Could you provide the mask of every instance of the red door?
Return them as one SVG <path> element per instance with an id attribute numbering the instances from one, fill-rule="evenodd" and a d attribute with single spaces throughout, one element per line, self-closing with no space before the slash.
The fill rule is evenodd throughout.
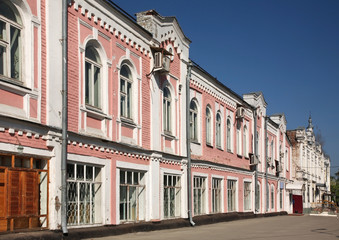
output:
<path id="1" fill-rule="evenodd" d="M 303 213 L 303 203 L 302 196 L 300 195 L 293 195 L 293 213 L 301 213 L 299 214 Z"/>

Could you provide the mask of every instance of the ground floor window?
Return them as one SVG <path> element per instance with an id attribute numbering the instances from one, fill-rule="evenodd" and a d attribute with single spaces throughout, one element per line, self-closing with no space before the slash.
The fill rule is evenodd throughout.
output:
<path id="1" fill-rule="evenodd" d="M 244 210 L 246 211 L 251 210 L 251 182 L 244 182 Z"/>
<path id="2" fill-rule="evenodd" d="M 260 190 L 261 186 L 259 181 L 257 181 L 256 190 L 255 205 L 256 211 L 260 212 L 261 208 L 260 210 L 261 195 L 261 191 Z"/>
<path id="3" fill-rule="evenodd" d="M 275 199 L 274 198 L 275 195 L 274 190 L 274 186 L 271 186 L 271 209 L 274 210 L 274 203 Z"/>
<path id="4" fill-rule="evenodd" d="M 228 205 L 228 210 L 229 212 L 234 211 L 236 211 L 236 180 L 228 180 L 227 183 L 227 187 Z"/>
<path id="5" fill-rule="evenodd" d="M 279 198 L 280 205 L 280 209 L 283 209 L 283 189 L 280 189 L 279 196 L 280 200 Z"/>
<path id="6" fill-rule="evenodd" d="M 206 185 L 206 178 L 202 177 L 194 177 L 193 186 L 194 204 L 194 215 L 198 215 L 204 213 L 205 213 L 205 209 L 206 189 L 205 183 Z"/>
<path id="7" fill-rule="evenodd" d="M 178 217 L 180 216 L 181 188 L 180 180 L 180 176 L 170 175 L 164 174 L 163 181 L 164 187 L 163 204 L 164 214 L 164 218 L 171 218 Z"/>
<path id="8" fill-rule="evenodd" d="M 67 207 L 67 225 L 78 225 L 97 224 L 102 223 L 102 203 L 101 205 L 102 197 L 102 182 L 101 175 L 102 169 L 99 167 L 91 165 L 76 163 L 67 163 L 67 194 L 68 198 Z"/>
<path id="9" fill-rule="evenodd" d="M 145 214 L 144 210 L 146 206 L 145 205 L 145 173 L 136 171 L 124 170 L 120 170 L 120 221 L 140 221 L 145 219 Z"/>
<path id="10" fill-rule="evenodd" d="M 222 193 L 221 189 L 221 185 L 222 179 L 214 178 L 212 180 L 212 212 L 215 213 L 221 212 L 221 200 L 222 202 L 221 193 Z"/>

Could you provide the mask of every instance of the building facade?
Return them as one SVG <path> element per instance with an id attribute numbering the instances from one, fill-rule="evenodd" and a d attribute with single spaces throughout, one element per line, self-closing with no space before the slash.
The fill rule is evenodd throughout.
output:
<path id="1" fill-rule="evenodd" d="M 322 146 L 315 137 L 314 129 L 311 117 L 309 117 L 307 128 L 301 127 L 297 129 L 286 131 L 291 140 L 293 148 L 292 175 L 294 182 L 291 186 L 294 190 L 294 195 L 297 195 L 302 203 L 303 212 L 308 213 L 311 207 L 315 207 L 315 203 L 320 203 L 325 200 L 330 200 L 330 159 L 323 151 Z"/>
<path id="2" fill-rule="evenodd" d="M 192 200 L 192 216 L 207 214 L 235 212 L 249 212 L 262 213 L 283 211 L 292 212 L 292 192 L 287 187 L 293 175 L 292 146 L 286 134 L 286 120 L 284 114 L 266 116 L 267 104 L 262 93 L 251 93 L 240 96 L 224 85 L 195 63 L 190 64 L 189 51 L 190 39 L 185 36 L 175 17 L 164 17 L 153 10 L 138 13 L 136 21 L 110 1 L 73 0 L 68 6 L 68 30 L 67 34 L 68 52 L 68 89 L 67 186 L 63 186 L 61 178 L 62 108 L 62 14 L 62 1 L 28 0 L 2 0 L 0 4 L 0 53 L 2 61 L 0 68 L 0 231 L 39 227 L 58 230 L 61 223 L 61 189 L 67 187 L 67 226 L 71 228 L 112 224 L 120 224 L 188 217 L 188 193 Z M 188 178 L 188 172 L 192 173 L 190 189 Z M 187 157 L 187 144 L 191 157 Z M 188 78 L 189 89 L 185 86 Z"/>

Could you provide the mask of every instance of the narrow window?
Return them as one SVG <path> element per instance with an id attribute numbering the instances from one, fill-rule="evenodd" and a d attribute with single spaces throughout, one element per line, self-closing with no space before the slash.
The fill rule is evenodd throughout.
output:
<path id="1" fill-rule="evenodd" d="M 120 106 L 121 116 L 125 118 L 131 119 L 132 117 L 132 75 L 129 67 L 125 64 L 124 63 L 121 67 L 120 72 Z"/>
<path id="2" fill-rule="evenodd" d="M 227 188 L 228 206 L 228 212 L 236 211 L 236 181 L 234 180 L 228 180 L 227 183 Z"/>
<path id="3" fill-rule="evenodd" d="M 164 183 L 164 189 L 163 202 L 164 216 L 165 218 L 169 218 L 180 217 L 181 197 L 181 191 L 180 176 L 170 175 L 164 174 L 164 179 L 163 185 Z"/>
<path id="4" fill-rule="evenodd" d="M 244 182 L 244 210 L 246 211 L 251 210 L 251 183 L 249 182 Z"/>
<path id="5" fill-rule="evenodd" d="M 22 28 L 23 28 L 21 20 L 15 8 L 10 5 L 5 1 L 0 4 L 0 75 L 16 80 L 21 80 L 21 64 L 22 60 L 21 33 Z"/>
<path id="6" fill-rule="evenodd" d="M 197 142 L 198 140 L 198 109 L 196 103 L 192 100 L 190 104 L 190 126 L 191 140 Z"/>
<path id="7" fill-rule="evenodd" d="M 166 86 L 163 91 L 163 128 L 165 132 L 171 133 L 171 95 L 169 90 Z"/>
<path id="8" fill-rule="evenodd" d="M 88 46 L 86 47 L 85 56 L 85 103 L 94 107 L 100 108 L 100 97 L 101 83 L 100 78 L 101 64 L 99 56 L 97 52 L 93 46 Z"/>
<path id="9" fill-rule="evenodd" d="M 232 140 L 231 131 L 231 123 L 230 119 L 227 119 L 227 150 L 229 151 L 233 150 L 231 148 L 231 140 L 232 142 L 231 138 Z"/>
<path id="10" fill-rule="evenodd" d="M 205 178 L 201 177 L 194 177 L 193 186 L 194 204 L 194 215 L 199 215 L 205 213 L 205 203 L 206 193 Z"/>
<path id="11" fill-rule="evenodd" d="M 274 197 L 275 195 L 274 190 L 274 186 L 271 186 L 271 209 L 274 210 L 274 204 L 275 200 Z"/>
<path id="12" fill-rule="evenodd" d="M 221 118 L 220 113 L 217 113 L 216 118 L 216 146 L 219 148 L 221 148 Z"/>
<path id="13" fill-rule="evenodd" d="M 207 107 L 206 110 L 206 144 L 211 145 L 212 145 L 211 132 L 212 131 L 211 128 L 212 121 L 211 118 L 211 111 L 209 107 Z"/>
<path id="14" fill-rule="evenodd" d="M 215 213 L 221 212 L 221 181 L 223 180 L 216 178 L 212 178 L 212 212 Z"/>
<path id="15" fill-rule="evenodd" d="M 237 154 L 240 155 L 242 154 L 241 151 L 242 146 L 241 141 L 241 123 L 238 119 L 237 124 L 237 131 L 236 135 L 237 139 Z"/>
<path id="16" fill-rule="evenodd" d="M 145 216 L 144 210 L 145 202 L 145 192 L 144 173 L 135 171 L 120 170 L 120 221 L 128 221 L 133 222 L 137 221 L 144 220 Z"/>
<path id="17" fill-rule="evenodd" d="M 243 148 L 244 156 L 247 157 L 248 157 L 248 143 L 247 138 L 248 140 L 247 128 L 248 127 L 244 126 L 243 133 Z"/>

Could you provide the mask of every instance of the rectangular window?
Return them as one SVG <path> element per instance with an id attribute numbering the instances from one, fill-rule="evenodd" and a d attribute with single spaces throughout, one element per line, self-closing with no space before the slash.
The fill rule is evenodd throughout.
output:
<path id="1" fill-rule="evenodd" d="M 283 209 L 283 189 L 280 189 L 280 193 L 279 191 L 280 197 L 280 209 Z"/>
<path id="2" fill-rule="evenodd" d="M 205 213 L 205 207 L 206 189 L 205 182 L 206 178 L 200 177 L 194 177 L 193 186 L 194 204 L 194 215 L 199 215 Z"/>
<path id="3" fill-rule="evenodd" d="M 145 184 L 144 173 L 135 171 L 120 170 L 120 221 L 137 221 L 144 220 L 145 216 L 144 210 L 145 208 Z"/>
<path id="4" fill-rule="evenodd" d="M 244 182 L 244 210 L 246 211 L 251 210 L 251 183 L 249 182 Z"/>
<path id="5" fill-rule="evenodd" d="M 274 192 L 274 188 L 272 185 L 271 190 L 271 208 L 273 211 L 274 207 L 274 200 L 275 202 L 274 195 L 275 195 Z"/>
<path id="6" fill-rule="evenodd" d="M 228 180 L 227 183 L 227 187 L 228 205 L 228 212 L 235 211 L 236 211 L 236 180 Z"/>
<path id="7" fill-rule="evenodd" d="M 102 218 L 101 213 L 102 207 L 101 202 L 102 198 L 101 193 L 102 182 L 101 181 L 101 168 L 95 166 L 71 163 L 67 164 L 67 194 L 68 198 L 67 205 L 67 225 L 80 225 L 95 224 L 102 223 Z"/>
<path id="8" fill-rule="evenodd" d="M 222 180 L 217 178 L 213 178 L 212 181 L 212 212 L 215 213 L 221 212 L 221 192 L 222 194 L 221 188 L 221 184 Z"/>
<path id="9" fill-rule="evenodd" d="M 132 93 L 132 86 L 131 82 L 128 81 L 122 78 L 121 77 L 120 84 L 120 100 L 121 116 L 125 117 L 126 118 L 131 118 L 132 116 L 131 111 Z"/>
<path id="10" fill-rule="evenodd" d="M 180 176 L 170 175 L 165 174 L 163 179 L 164 189 L 163 203 L 164 213 L 164 218 L 169 218 L 180 217 L 181 188 L 180 181 Z"/>

